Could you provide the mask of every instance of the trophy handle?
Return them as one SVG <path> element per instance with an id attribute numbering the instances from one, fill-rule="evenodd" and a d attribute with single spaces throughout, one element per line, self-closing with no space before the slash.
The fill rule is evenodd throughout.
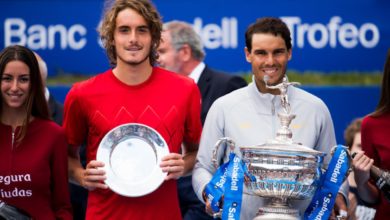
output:
<path id="1" fill-rule="evenodd" d="M 235 148 L 235 143 L 231 138 L 227 137 L 222 137 L 224 138 L 220 138 L 215 145 L 213 152 L 212 159 L 212 163 L 213 163 L 215 168 L 218 168 L 220 166 L 219 162 L 218 151 L 221 145 L 225 144 L 225 152 L 226 150 L 226 146 L 229 145 L 229 148 L 231 152 L 233 152 Z"/>

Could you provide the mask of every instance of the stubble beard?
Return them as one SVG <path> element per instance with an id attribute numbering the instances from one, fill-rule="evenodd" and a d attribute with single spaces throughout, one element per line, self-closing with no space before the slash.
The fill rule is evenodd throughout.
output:
<path id="1" fill-rule="evenodd" d="M 131 66 L 137 66 L 143 63 L 147 60 L 148 60 L 149 56 L 149 54 L 145 56 L 142 60 L 138 61 L 130 61 L 126 60 L 121 57 L 118 56 L 118 57 L 122 62 L 127 64 Z"/>

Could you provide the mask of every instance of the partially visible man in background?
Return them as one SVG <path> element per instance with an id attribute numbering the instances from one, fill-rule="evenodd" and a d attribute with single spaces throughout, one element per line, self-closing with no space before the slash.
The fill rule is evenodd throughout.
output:
<path id="1" fill-rule="evenodd" d="M 47 87 L 46 84 L 48 73 L 47 65 L 46 63 L 39 54 L 35 53 L 39 66 L 39 67 L 44 87 L 45 85 L 45 95 L 46 99 L 48 102 L 50 113 L 50 115 L 53 121 L 55 121 L 58 125 L 62 125 L 63 115 L 63 107 L 62 103 L 58 102 L 50 92 Z"/>
<path id="2" fill-rule="evenodd" d="M 205 57 L 205 51 L 199 35 L 195 31 L 191 25 L 185 22 L 179 21 L 166 22 L 163 26 L 162 41 L 158 49 L 159 57 L 158 61 L 160 66 L 171 71 L 190 77 L 196 82 L 201 92 L 202 102 L 201 118 L 203 124 L 207 113 L 211 105 L 217 98 L 247 85 L 246 81 L 239 76 L 220 72 L 209 68 L 203 61 Z"/>
<path id="3" fill-rule="evenodd" d="M 158 49 L 159 57 L 158 61 L 160 66 L 176 73 L 192 78 L 197 84 L 200 90 L 202 99 L 201 120 L 203 124 L 209 109 L 213 102 L 218 98 L 232 91 L 247 85 L 244 79 L 240 77 L 216 71 L 208 67 L 203 61 L 205 56 L 205 52 L 200 37 L 195 31 L 191 25 L 185 22 L 177 21 L 171 21 L 163 25 L 162 40 Z M 193 220 L 212 219 L 205 211 L 204 205 L 197 197 L 192 187 L 192 175 L 188 175 L 180 178 L 178 181 L 178 189 L 180 206 L 183 219 L 188 220 Z"/>

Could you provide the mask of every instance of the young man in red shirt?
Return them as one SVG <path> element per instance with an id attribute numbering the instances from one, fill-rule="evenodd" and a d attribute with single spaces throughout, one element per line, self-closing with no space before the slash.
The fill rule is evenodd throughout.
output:
<path id="1" fill-rule="evenodd" d="M 113 68 L 86 81 L 74 85 L 65 100 L 64 121 L 64 126 L 70 147 L 69 160 L 69 172 L 72 180 L 90 190 L 86 218 L 90 219 L 181 219 L 176 188 L 176 179 L 192 169 L 196 155 L 201 131 L 200 110 L 200 94 L 196 84 L 191 80 L 187 78 L 154 66 L 157 58 L 156 50 L 160 42 L 162 25 L 157 11 L 148 0 L 118 0 L 106 11 L 100 30 L 102 40 Z M 170 152 L 167 156 L 163 157 L 160 164 L 162 171 L 168 173 L 163 183 L 154 191 L 149 194 L 138 197 L 128 197 L 120 195 L 110 190 L 103 182 L 106 178 L 106 174 L 103 168 L 109 165 L 96 160 L 96 156 L 99 144 L 107 133 L 114 128 L 125 123 L 138 123 L 146 125 L 156 130 L 163 138 L 167 144 Z M 86 169 L 82 168 L 77 153 L 78 147 L 87 140 L 87 164 Z M 182 141 L 185 146 L 185 155 L 179 154 Z"/>

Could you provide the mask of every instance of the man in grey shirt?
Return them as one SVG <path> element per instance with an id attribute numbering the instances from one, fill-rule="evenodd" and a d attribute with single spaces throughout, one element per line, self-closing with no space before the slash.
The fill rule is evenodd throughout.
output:
<path id="1" fill-rule="evenodd" d="M 278 112 L 284 111 L 280 97 L 280 90 L 276 88 L 267 88 L 264 81 L 264 76 L 267 76 L 267 83 L 272 86 L 282 83 L 286 72 L 287 64 L 292 55 L 292 49 L 290 32 L 285 23 L 277 18 L 263 18 L 250 25 L 245 34 L 246 42 L 245 52 L 247 61 L 252 64 L 253 82 L 246 87 L 237 90 L 216 100 L 210 109 L 205 122 L 195 167 L 193 173 L 193 187 L 198 197 L 206 203 L 206 210 L 211 214 L 210 202 L 203 197 L 205 187 L 210 181 L 216 170 L 211 161 L 215 143 L 222 137 L 229 137 L 235 141 L 237 146 L 248 146 L 262 144 L 269 140 L 274 138 L 279 126 Z M 330 161 L 330 150 L 336 143 L 334 128 L 330 113 L 323 101 L 313 95 L 298 88 L 290 86 L 287 92 L 291 113 L 297 115 L 290 126 L 292 130 L 294 142 L 301 143 L 318 151 L 327 153 L 325 164 Z M 248 194 L 246 187 L 244 190 L 240 219 L 250 220 L 255 217 L 259 207 L 264 206 L 264 199 Z M 348 185 L 343 185 L 336 200 L 335 213 L 337 215 L 340 209 L 347 210 L 346 199 Z M 292 201 L 293 207 L 299 209 L 301 217 L 311 200 Z M 226 164 L 230 151 L 220 147 L 217 154 Z M 241 157 L 238 147 L 235 148 L 235 153 Z"/>

